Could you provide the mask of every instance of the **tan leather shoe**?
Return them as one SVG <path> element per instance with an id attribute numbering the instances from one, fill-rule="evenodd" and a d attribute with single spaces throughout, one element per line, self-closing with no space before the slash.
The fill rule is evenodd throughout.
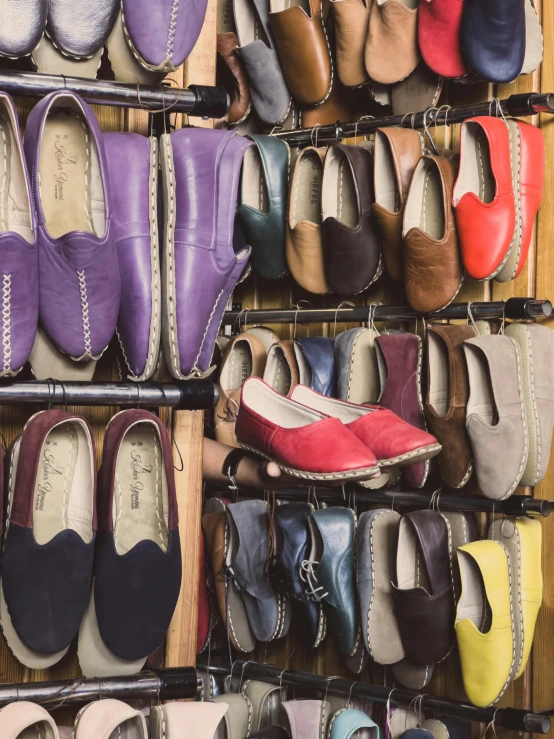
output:
<path id="1" fill-rule="evenodd" d="M 365 47 L 369 17 L 373 0 L 330 0 L 334 19 L 335 31 L 337 73 L 341 83 L 347 87 L 357 87 L 365 84 L 370 81 L 365 66 Z"/>
<path id="2" fill-rule="evenodd" d="M 0 711 L 0 738 L 5 739 L 24 739 L 35 736 L 41 739 L 59 739 L 59 732 L 51 716 L 40 705 L 25 701 L 9 704 Z"/>
<path id="3" fill-rule="evenodd" d="M 261 340 L 254 335 L 246 333 L 234 337 L 226 347 L 223 357 L 219 379 L 219 399 L 214 414 L 214 423 L 216 440 L 226 445 L 238 447 L 235 432 L 235 422 L 240 403 L 240 395 L 242 386 L 245 380 L 252 376 L 263 377 L 267 356 L 267 352 Z"/>
<path id="4" fill-rule="evenodd" d="M 373 215 L 382 236 L 382 248 L 386 270 L 391 278 L 398 281 L 403 280 L 402 241 L 402 223 L 405 204 L 414 170 L 424 151 L 424 142 L 420 134 L 412 129 L 394 128 L 385 128 L 376 130 L 374 150 L 374 170 L 375 202 L 373 206 Z"/>
<path id="5" fill-rule="evenodd" d="M 283 395 L 287 395 L 292 387 L 299 383 L 299 370 L 294 348 L 294 341 L 289 340 L 285 340 L 273 346 L 268 353 L 265 371 L 262 379 L 276 391 Z"/>
<path id="6" fill-rule="evenodd" d="M 112 699 L 104 699 L 92 703 L 84 707 L 78 714 L 75 722 L 74 733 L 74 739 L 109 739 L 113 736 L 125 736 L 125 739 L 148 739 L 148 732 L 144 715 L 127 704 L 121 701 Z"/>
<path id="7" fill-rule="evenodd" d="M 371 79 L 383 84 L 394 84 L 408 77 L 418 65 L 420 58 L 417 35 L 418 0 L 375 0 L 370 13 L 369 27 L 365 50 L 365 64 L 368 75 Z"/>
<path id="8" fill-rule="evenodd" d="M 286 256 L 289 269 L 296 282 L 307 291 L 318 294 L 330 293 L 330 289 L 325 278 L 321 226 L 321 189 L 323 173 L 323 159 L 326 151 L 321 148 L 308 147 L 300 152 L 296 160 L 290 189 L 287 225 Z"/>
<path id="9" fill-rule="evenodd" d="M 464 274 L 452 205 L 452 192 L 457 172 L 457 168 L 453 161 L 443 157 L 423 156 L 415 169 L 404 211 L 403 230 L 404 281 L 407 300 L 411 307 L 418 312 L 433 312 L 445 307 L 453 301 L 462 286 Z"/>
<path id="10" fill-rule="evenodd" d="M 287 85 L 293 96 L 300 102 L 306 104 L 319 104 L 327 99 L 331 91 L 333 75 L 333 67 L 330 47 L 321 12 L 321 0 L 270 0 L 270 22 L 283 72 Z"/>

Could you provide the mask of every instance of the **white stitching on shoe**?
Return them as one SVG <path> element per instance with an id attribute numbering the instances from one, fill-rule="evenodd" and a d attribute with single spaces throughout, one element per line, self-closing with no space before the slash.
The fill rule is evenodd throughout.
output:
<path id="1" fill-rule="evenodd" d="M 160 466 L 158 442 L 158 437 L 156 432 L 152 429 L 152 434 L 154 443 L 155 459 L 155 475 L 156 497 L 155 499 L 156 513 L 158 525 L 158 531 L 160 539 L 160 546 L 163 552 L 167 552 L 167 547 L 164 541 L 163 533 L 163 529 L 165 526 L 165 522 L 160 515 L 160 510 L 159 506 L 160 502 L 160 493 L 161 483 Z"/>
<path id="2" fill-rule="evenodd" d="M 514 675 L 515 649 L 516 649 L 515 642 L 515 634 L 513 618 L 514 618 L 512 603 L 512 582 L 511 567 L 509 553 L 506 547 L 502 542 L 498 542 L 503 548 L 506 556 L 509 574 L 509 579 L 510 623 L 512 634 L 512 657 L 511 664 L 508 676 L 502 689 L 496 699 L 488 705 L 492 705 L 498 701 L 502 697 L 512 680 Z"/>
<path id="3" fill-rule="evenodd" d="M 166 56 L 170 59 L 172 55 L 173 51 L 176 32 L 177 16 L 179 5 L 180 0 L 173 0 L 173 3 L 171 11 L 168 35 L 168 38 L 166 52 Z"/>
<path id="4" fill-rule="evenodd" d="M 85 355 L 83 356 L 92 360 L 90 323 L 89 316 L 89 309 L 85 273 L 85 269 L 76 272 L 79 280 L 79 287 L 81 304 L 83 328 Z"/>
<path id="5" fill-rule="evenodd" d="M 0 226 L 1 230 L 5 231 L 7 230 L 6 221 L 6 216 L 3 205 L 4 201 L 4 194 L 6 194 L 7 174 L 8 169 L 7 160 L 7 143 L 5 134 L 3 129 L 0 125 L 0 135 L 2 136 L 3 146 L 3 159 L 4 163 L 2 185 L 0 192 Z"/>
<path id="6" fill-rule="evenodd" d="M 535 392 L 534 378 L 533 357 L 530 338 L 527 328 L 525 330 L 525 336 L 526 334 L 529 361 L 530 371 L 530 380 L 533 408 L 533 409 L 537 434 L 537 470 L 536 475 L 531 485 L 534 486 L 538 482 L 540 474 L 541 450 L 541 446 L 540 425 L 537 408 Z"/>
<path id="7" fill-rule="evenodd" d="M 528 451 L 528 439 L 527 426 L 523 401 L 523 397 L 521 381 L 521 358 L 519 346 L 512 337 L 509 337 L 516 351 L 516 358 L 520 405 L 522 422 L 524 433 L 524 449 L 517 475 L 514 482 L 506 494 L 498 500 L 504 500 L 508 498 L 518 486 L 523 473 L 523 468 L 526 463 Z"/>
<path id="8" fill-rule="evenodd" d="M 3 281 L 2 310 L 2 319 L 3 329 L 2 334 L 3 356 L 3 372 L 9 372 L 11 368 L 12 349 L 11 344 L 11 274 L 3 274 Z"/>
<path id="9" fill-rule="evenodd" d="M 366 628 L 367 640 L 367 647 L 368 653 L 371 659 L 374 659 L 373 652 L 371 648 L 369 632 L 369 628 L 372 608 L 375 595 L 375 568 L 374 564 L 373 541 L 372 539 L 374 526 L 378 518 L 389 511 L 382 511 L 373 518 L 371 523 L 369 539 L 371 565 L 372 587 L 372 591 L 367 616 L 367 624 Z"/>

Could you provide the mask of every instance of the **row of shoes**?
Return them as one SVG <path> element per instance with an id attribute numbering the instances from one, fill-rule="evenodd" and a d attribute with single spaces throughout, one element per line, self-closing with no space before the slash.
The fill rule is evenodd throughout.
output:
<path id="1" fill-rule="evenodd" d="M 148 411 L 132 409 L 115 414 L 106 428 L 97 492 L 96 455 L 92 429 L 85 418 L 60 410 L 43 411 L 32 416 L 11 446 L 6 459 L 7 505 L 0 583 L 0 623 L 9 648 L 20 663 L 32 669 L 47 669 L 61 660 L 78 635 L 78 655 L 82 673 L 88 677 L 127 675 L 141 670 L 148 656 L 163 643 L 181 588 L 181 557 L 173 462 L 169 434 L 158 418 Z"/>
<path id="2" fill-rule="evenodd" d="M 404 281 L 407 301 L 418 312 L 435 312 L 452 302 L 460 290 L 465 273 L 474 278 L 508 281 L 521 274 L 529 250 L 535 217 L 540 206 L 544 173 L 544 142 L 539 128 L 519 121 L 484 116 L 466 121 L 462 124 L 460 169 L 457 158 L 448 151 L 441 156 L 425 154 L 423 136 L 414 130 L 401 128 L 377 129 L 373 146 L 365 142 L 357 146 L 334 144 L 326 150 L 310 146 L 297 154 L 289 188 L 290 153 L 287 143 L 272 136 L 250 135 L 254 145 L 245 153 L 238 213 L 246 241 L 252 246 L 252 267 L 263 278 L 277 278 L 289 271 L 300 286 L 312 293 L 358 294 L 379 279 L 384 265 L 391 279 Z M 497 220 L 503 224 L 502 229 L 496 227 Z"/>
<path id="3" fill-rule="evenodd" d="M 242 244 L 233 249 L 236 197 L 243 156 L 252 143 L 233 132 L 186 128 L 162 137 L 160 153 L 157 140 L 130 133 L 101 134 L 96 117 L 90 107 L 74 93 L 65 91 L 47 96 L 32 109 L 27 122 L 24 155 L 15 107 L 9 96 L 0 92 L 0 132 L 11 155 L 4 160 L 0 217 L 3 260 L 0 278 L 2 295 L 0 376 L 13 376 L 26 364 L 37 339 L 37 322 L 56 352 L 76 362 L 91 363 L 100 357 L 117 331 L 129 378 L 139 381 L 151 378 L 160 363 L 160 343 L 171 375 L 179 379 L 208 375 L 216 338 L 229 296 L 247 266 L 250 249 Z M 158 172 L 160 167 L 164 197 L 164 230 L 158 227 Z"/>
<path id="4" fill-rule="evenodd" d="M 428 450 L 442 446 L 435 459 L 443 485 L 458 490 L 474 480 L 478 491 L 489 498 L 503 500 L 513 494 L 517 486 L 534 486 L 544 478 L 548 467 L 554 419 L 551 408 L 554 391 L 554 334 L 550 328 L 534 324 L 479 321 L 465 325 L 429 324 L 424 344 L 416 334 L 391 330 L 380 334 L 375 327 L 350 329 L 333 338 L 313 337 L 280 341 L 273 330 L 256 326 L 232 338 L 224 347 L 219 369 L 219 400 L 214 413 L 215 438 L 222 443 L 253 449 L 289 468 L 294 467 L 289 454 L 293 452 L 306 468 L 313 460 L 303 452 L 300 435 L 291 449 L 257 446 L 249 426 L 253 410 L 269 426 L 280 427 L 284 439 L 292 432 L 292 417 L 269 417 L 274 397 L 270 389 L 328 417 L 338 418 L 376 453 L 381 474 L 362 482 L 367 487 L 380 487 L 398 481 L 398 457 L 415 452 L 419 440 Z M 409 457 L 400 462 L 405 483 L 413 487 L 422 488 L 431 473 L 430 455 L 421 460 Z M 261 378 L 253 395 L 246 389 L 250 410 L 237 431 L 245 386 L 255 377 Z M 394 454 L 385 435 L 393 428 L 383 424 L 377 441 L 377 425 L 394 420 L 397 438 Z M 309 439 L 307 418 L 303 418 L 304 436 Z M 401 449 L 400 429 L 406 448 Z M 380 416 L 385 407 L 390 415 Z"/>
<path id="5" fill-rule="evenodd" d="M 0 29 L 0 57 L 18 58 L 30 55 L 35 65 L 41 68 L 42 64 L 53 62 L 40 47 L 45 41 L 64 58 L 77 62 L 92 60 L 97 70 L 103 49 L 107 46 L 114 70 L 122 72 L 125 82 L 149 81 L 148 73 L 158 80 L 181 65 L 191 52 L 198 38 L 204 21 L 207 4 L 206 0 L 197 0 L 187 6 L 168 0 L 105 0 L 84 5 L 76 0 L 32 0 L 24 6 L 5 0 L 0 1 L 0 15 L 2 22 Z M 134 79 L 128 56 L 132 57 L 144 73 L 140 79 Z M 153 16 L 157 19 L 155 24 L 150 23 Z"/>

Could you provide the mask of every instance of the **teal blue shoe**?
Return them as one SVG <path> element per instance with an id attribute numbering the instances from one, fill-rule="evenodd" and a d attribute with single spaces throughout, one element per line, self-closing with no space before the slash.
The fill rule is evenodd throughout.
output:
<path id="1" fill-rule="evenodd" d="M 381 733 L 377 724 L 364 713 L 355 709 L 345 709 L 337 712 L 332 718 L 330 726 L 330 739 L 349 739 L 355 735 L 360 739 L 381 739 Z"/>

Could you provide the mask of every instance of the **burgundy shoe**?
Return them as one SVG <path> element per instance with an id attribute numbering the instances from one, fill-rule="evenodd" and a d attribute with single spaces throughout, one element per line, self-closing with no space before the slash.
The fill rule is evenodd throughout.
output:
<path id="1" fill-rule="evenodd" d="M 157 210 L 158 157 L 157 140 L 133 133 L 112 133 L 104 135 L 112 204 L 112 220 L 122 281 L 121 288 L 121 303 L 119 315 L 117 333 L 129 375 L 132 380 L 149 380 L 155 372 L 159 356 L 161 333 L 161 286 Z"/>
<path id="2" fill-rule="evenodd" d="M 376 338 L 375 343 L 381 386 L 379 404 L 389 409 L 410 425 L 422 430 L 426 429 L 424 416 L 421 389 L 422 343 L 418 335 L 407 333 L 382 334 Z M 419 488 L 425 485 L 429 472 L 429 460 L 408 466 L 404 471 L 404 476 L 409 485 Z M 437 454 L 441 448 L 439 444 Z"/>
<path id="3" fill-rule="evenodd" d="M 108 345 L 115 331 L 119 309 L 121 285 L 115 241 L 110 223 L 110 201 L 103 141 L 97 119 L 89 106 L 71 91 L 61 91 L 44 97 L 32 110 L 27 122 L 24 145 L 38 218 L 39 298 L 40 323 L 50 338 L 60 350 L 75 360 L 98 359 Z"/>
<path id="4" fill-rule="evenodd" d="M 375 455 L 339 420 L 308 408 L 282 396 L 258 378 L 249 378 L 242 387 L 240 407 L 236 424 L 236 433 L 239 445 L 270 461 L 274 461 L 287 473 L 303 479 L 324 481 L 339 480 L 363 480 L 373 478 L 379 471 Z"/>
<path id="5" fill-rule="evenodd" d="M 379 466 L 404 466 L 429 459 L 437 455 L 442 449 L 436 438 L 426 432 L 407 423 L 390 410 L 380 406 L 359 405 L 323 396 L 303 385 L 296 385 L 289 394 L 289 398 L 307 407 L 338 419 L 375 454 Z"/>

